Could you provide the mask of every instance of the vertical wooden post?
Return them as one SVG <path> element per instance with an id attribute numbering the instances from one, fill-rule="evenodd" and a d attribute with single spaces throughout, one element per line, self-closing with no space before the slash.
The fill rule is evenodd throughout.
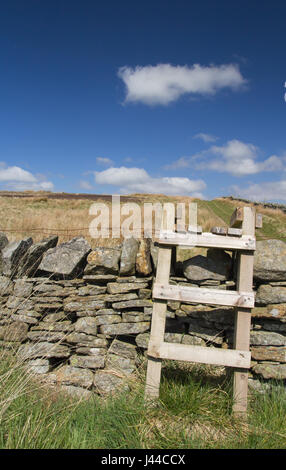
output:
<path id="1" fill-rule="evenodd" d="M 235 316 L 234 349 L 249 351 L 251 318 L 251 309 L 239 307 L 237 306 Z M 248 370 L 237 369 L 234 371 L 233 396 L 234 399 L 233 410 L 234 415 L 245 415 L 247 411 L 248 377 Z M 253 265 L 254 259 L 253 252 L 241 252 L 238 256 L 237 291 L 252 292 L 253 276 Z M 243 235 L 255 235 L 255 212 L 253 208 L 249 207 L 243 207 L 243 218 L 242 227 Z"/>
<path id="2" fill-rule="evenodd" d="M 154 344 L 158 345 L 164 341 L 165 327 L 166 320 L 167 300 L 163 300 L 153 299 L 153 311 L 149 347 L 150 347 Z M 148 356 L 145 395 L 145 400 L 155 399 L 159 397 L 159 392 L 161 373 L 161 359 L 158 359 Z M 168 284 L 170 274 L 172 250 L 171 246 L 160 247 L 158 253 L 157 269 L 156 274 L 156 282 L 164 284 Z M 163 211 L 161 229 L 173 229 L 174 225 L 174 215 L 168 211 Z"/>

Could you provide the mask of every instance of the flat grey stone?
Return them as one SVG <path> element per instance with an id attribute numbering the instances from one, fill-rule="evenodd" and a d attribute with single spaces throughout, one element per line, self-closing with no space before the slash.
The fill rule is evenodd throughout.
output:
<path id="1" fill-rule="evenodd" d="M 198 255 L 191 258 L 183 262 L 182 266 L 184 275 L 188 279 L 192 281 L 217 280 L 222 281 L 227 280 L 230 274 L 232 260 L 229 254 L 221 250 L 209 249 L 206 256 Z"/>
<path id="2" fill-rule="evenodd" d="M 85 266 L 87 256 L 91 249 L 89 243 L 83 238 L 78 237 L 71 240 L 70 241 L 49 249 L 45 252 L 37 272 L 40 275 L 51 275 L 56 278 L 73 278 L 81 274 Z"/>
<path id="3" fill-rule="evenodd" d="M 117 274 L 119 270 L 119 263 L 121 251 L 122 250 L 110 248 L 96 248 L 88 254 L 87 263 L 84 273 L 86 279 L 86 275 L 99 274 Z"/>
<path id="4" fill-rule="evenodd" d="M 33 242 L 32 238 L 29 237 L 22 240 L 9 243 L 2 251 L 2 256 L 3 274 L 10 277 L 14 277 L 17 272 L 18 267 L 21 260 Z"/>
<path id="5" fill-rule="evenodd" d="M 107 395 L 112 393 L 118 389 L 124 383 L 123 378 L 120 377 L 111 371 L 103 372 L 104 371 L 99 371 L 95 373 L 94 378 L 94 385 L 95 389 L 99 394 L 103 395 Z"/>
<path id="6" fill-rule="evenodd" d="M 135 274 L 136 264 L 136 257 L 139 247 L 139 241 L 132 237 L 130 238 L 125 238 L 123 242 L 122 247 L 120 265 L 120 275 L 123 276 L 128 276 L 133 275 Z"/>
<path id="7" fill-rule="evenodd" d="M 53 236 L 43 239 L 41 242 L 31 245 L 21 259 L 18 266 L 17 273 L 18 277 L 26 276 L 33 277 L 37 270 L 41 262 L 42 258 L 44 254 L 48 249 L 53 248 L 57 245 L 58 240 L 58 236 Z"/>
<path id="8" fill-rule="evenodd" d="M 270 239 L 272 240 L 264 240 L 256 242 L 256 250 L 254 254 L 254 279 L 261 281 L 282 281 L 286 280 L 286 243 L 280 240 Z"/>

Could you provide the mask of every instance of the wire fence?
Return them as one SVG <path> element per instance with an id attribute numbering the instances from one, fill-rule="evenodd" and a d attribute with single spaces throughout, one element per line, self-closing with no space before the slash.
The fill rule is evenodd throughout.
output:
<path id="1" fill-rule="evenodd" d="M 48 234 L 52 233 L 57 234 L 63 234 L 68 235 L 69 233 L 73 234 L 76 233 L 87 232 L 91 238 L 94 238 L 90 232 L 90 227 L 64 228 L 52 228 L 48 227 L 44 228 L 41 227 L 25 229 L 11 229 L 0 227 L 0 231 L 6 233 L 33 233 Z M 131 227 L 128 232 L 137 236 L 138 238 L 144 236 L 149 235 L 150 238 L 159 236 L 160 230 L 154 228 L 150 231 L 149 229 L 145 231 L 144 227 L 140 229 L 136 228 L 132 229 Z M 265 240 L 277 239 L 279 240 L 286 241 L 286 235 L 275 235 L 269 236 L 258 233 L 256 237 L 258 241 L 262 239 Z M 120 234 L 123 238 L 124 234 L 124 230 L 122 230 L 122 227 L 107 227 L 102 230 L 102 234 L 109 232 L 111 235 L 115 233 Z M 101 238 L 106 238 L 103 234 Z M 119 238 L 118 236 L 113 238 Z M 186 231 L 187 233 L 187 226 Z M 100 228 L 99 231 L 100 234 Z"/>

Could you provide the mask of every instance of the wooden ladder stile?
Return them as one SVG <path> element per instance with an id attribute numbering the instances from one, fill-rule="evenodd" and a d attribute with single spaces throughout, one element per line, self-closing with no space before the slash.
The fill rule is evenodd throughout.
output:
<path id="1" fill-rule="evenodd" d="M 255 216 L 255 211 L 251 206 L 236 209 L 232 217 L 229 229 L 220 230 L 216 227 L 212 233 L 204 233 L 200 230 L 194 230 L 184 233 L 175 233 L 174 229 L 176 220 L 171 212 L 163 211 L 160 236 L 158 241 L 159 245 L 156 276 L 153 288 L 153 312 L 150 337 L 147 354 L 148 358 L 145 393 L 145 401 L 149 402 L 159 398 L 162 360 L 167 359 L 226 366 L 234 368 L 233 395 L 233 413 L 244 417 L 247 411 L 248 371 L 250 367 L 251 355 L 249 350 L 251 317 L 251 310 L 254 306 L 254 294 L 252 289 L 253 279 L 253 265 L 255 246 L 255 227 L 261 227 L 262 223 L 261 217 Z M 184 302 L 228 306 L 232 306 L 235 310 L 234 349 L 211 348 L 164 342 L 167 304 L 168 300 L 178 300 Z M 195 246 L 219 248 L 234 251 L 238 254 L 237 273 L 237 291 L 179 286 L 169 284 L 172 256 L 172 252 L 175 246 Z"/>

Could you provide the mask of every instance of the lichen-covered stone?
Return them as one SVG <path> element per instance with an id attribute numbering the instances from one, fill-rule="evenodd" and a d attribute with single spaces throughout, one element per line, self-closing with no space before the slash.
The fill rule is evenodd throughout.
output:
<path id="1" fill-rule="evenodd" d="M 17 270 L 17 277 L 23 276 L 27 276 L 32 277 L 36 272 L 41 262 L 42 258 L 44 254 L 48 249 L 53 248 L 57 245 L 58 240 L 58 236 L 53 236 L 43 239 L 42 241 L 34 244 L 30 246 L 24 255 L 19 262 Z"/>
<path id="2" fill-rule="evenodd" d="M 117 371 L 125 375 L 129 375 L 136 369 L 135 360 L 126 357 L 122 357 L 116 354 L 108 353 L 106 361 L 106 366 L 107 368 L 112 370 Z"/>
<path id="3" fill-rule="evenodd" d="M 0 295 L 4 297 L 9 295 L 12 294 L 13 290 L 13 283 L 9 277 L 5 276 L 0 276 Z"/>
<path id="4" fill-rule="evenodd" d="M 94 376 L 91 370 L 65 365 L 59 369 L 55 372 L 56 380 L 58 384 L 67 385 L 72 385 L 82 387 L 88 389 L 92 387 L 93 381 Z"/>
<path id="5" fill-rule="evenodd" d="M 135 341 L 138 347 L 142 348 L 143 349 L 147 349 L 150 337 L 150 332 L 144 332 L 146 333 L 141 333 L 136 336 Z"/>
<path id="6" fill-rule="evenodd" d="M 130 309 L 130 308 L 134 309 L 139 308 L 149 307 L 152 305 L 150 301 L 149 300 L 141 299 L 133 299 L 135 300 L 131 300 L 118 302 L 112 304 L 112 308 L 113 308 L 116 310 Z"/>
<path id="7" fill-rule="evenodd" d="M 256 246 L 256 250 L 254 254 L 254 279 L 261 281 L 280 281 L 286 280 L 286 243 L 280 240 L 270 239 L 272 240 L 267 240 L 257 241 Z"/>
<path id="8" fill-rule="evenodd" d="M 150 326 L 150 322 L 127 323 L 125 323 L 121 322 L 115 325 L 101 325 L 100 327 L 100 331 L 102 334 L 113 335 L 139 334 L 149 330 Z"/>
<path id="9" fill-rule="evenodd" d="M 28 372 L 31 372 L 37 374 L 45 374 L 49 372 L 50 368 L 50 364 L 48 359 L 32 359 L 34 360 L 27 361 L 27 366 Z"/>
<path id="10" fill-rule="evenodd" d="M 115 373 L 111 371 L 99 371 L 95 373 L 94 378 L 94 385 L 95 389 L 99 394 L 103 395 L 107 395 L 114 392 L 116 390 L 124 383 L 124 380 Z"/>
<path id="11" fill-rule="evenodd" d="M 83 279 L 87 284 L 104 285 L 110 282 L 118 280 L 116 275 L 108 274 L 95 274 L 87 275 L 89 274 L 85 274 L 83 275 Z"/>
<path id="12" fill-rule="evenodd" d="M 68 332 L 72 330 L 73 329 L 73 325 L 71 321 L 67 320 L 62 320 L 64 321 L 57 321 L 53 322 L 41 321 L 35 326 L 30 329 L 30 331 L 40 331 L 61 332 Z"/>
<path id="13" fill-rule="evenodd" d="M 89 335 L 81 332 L 73 332 L 71 333 L 65 337 L 65 342 L 68 343 L 75 345 L 78 347 L 87 347 L 91 348 L 96 347 L 101 347 L 102 342 L 102 338 L 99 338 L 93 335 Z"/>
<path id="14" fill-rule="evenodd" d="M 6 326 L 3 338 L 6 341 L 12 341 L 21 342 L 25 340 L 27 338 L 28 328 L 27 324 L 22 322 L 16 321 Z"/>
<path id="15" fill-rule="evenodd" d="M 140 240 L 140 242 L 139 249 L 136 256 L 136 272 L 140 275 L 144 276 L 148 276 L 152 271 L 151 256 L 150 252 L 151 248 L 151 240 L 147 238 L 144 238 Z"/>
<path id="16" fill-rule="evenodd" d="M 69 242 L 63 243 L 53 248 L 48 249 L 44 254 L 37 272 L 41 275 L 49 275 L 55 278 L 73 278 L 82 273 L 85 265 L 87 256 L 91 249 L 90 244 L 83 238 L 79 237 L 71 240 Z"/>
<path id="17" fill-rule="evenodd" d="M 43 358 L 66 358 L 70 356 L 70 349 L 65 345 L 55 343 L 51 343 L 42 341 L 40 342 L 32 343 L 28 343 L 24 344 L 19 347 L 18 354 L 22 359 Z"/>
<path id="18" fill-rule="evenodd" d="M 252 367 L 252 371 L 256 374 L 260 376 L 264 379 L 275 379 L 277 380 L 286 379 L 286 364 L 276 364 L 264 362 L 265 363 L 259 363 Z"/>
<path id="19" fill-rule="evenodd" d="M 126 312 L 122 312 L 122 321 L 125 322 L 129 323 L 130 322 L 141 322 L 145 320 L 146 319 L 146 315 L 142 312 L 133 311 L 130 311 Z M 150 319 L 149 317 L 148 320 Z"/>
<path id="20" fill-rule="evenodd" d="M 127 292 L 129 293 L 115 294 L 106 294 L 104 298 L 105 301 L 110 303 L 117 302 L 122 302 L 131 300 L 139 298 L 136 292 Z"/>
<path id="21" fill-rule="evenodd" d="M 29 237 L 22 240 L 9 243 L 2 251 L 3 274 L 10 277 L 14 277 L 16 273 L 21 259 L 25 254 L 28 249 L 32 244 L 33 242 L 32 238 Z"/>
<path id="22" fill-rule="evenodd" d="M 257 330 L 259 331 L 251 331 L 250 334 L 250 345 L 255 346 L 286 346 L 286 335 L 284 335 L 274 332 L 261 331 Z"/>
<path id="23" fill-rule="evenodd" d="M 256 305 L 262 305 L 273 304 L 286 303 L 286 287 L 282 286 L 278 286 L 274 287 L 268 284 L 262 284 L 258 289 L 255 300 Z"/>
<path id="24" fill-rule="evenodd" d="M 104 350 L 100 347 L 97 354 L 89 355 L 72 355 L 70 358 L 70 365 L 74 367 L 93 369 L 104 368 L 105 362 L 105 355 L 101 352 L 99 352 Z"/>
<path id="25" fill-rule="evenodd" d="M 127 282 L 125 283 L 108 283 L 107 286 L 107 291 L 109 294 L 113 294 L 124 293 L 141 289 L 148 287 L 148 283 L 143 283 L 145 282 L 137 283 Z"/>
<path id="26" fill-rule="evenodd" d="M 266 306 L 260 307 L 254 307 L 251 312 L 252 317 L 254 318 L 279 319 L 286 319 L 286 303 L 282 303 L 280 304 L 270 304 Z"/>
<path id="27" fill-rule="evenodd" d="M 107 289 L 106 287 L 93 285 L 87 285 L 89 286 L 84 286 L 79 288 L 77 292 L 77 295 L 80 296 L 93 296 L 101 294 L 105 294 L 105 293 Z"/>
<path id="28" fill-rule="evenodd" d="M 254 346 L 252 347 L 251 348 L 251 356 L 253 360 L 262 361 L 269 361 L 286 362 L 286 347 L 282 346 L 278 347 L 270 346 L 263 347 L 259 346 Z"/>
<path id="29" fill-rule="evenodd" d="M 33 288 L 33 284 L 30 282 L 26 282 L 25 279 L 17 279 L 15 282 L 14 286 L 14 290 L 13 292 L 14 296 L 19 297 L 28 297 L 32 294 Z"/>
<path id="30" fill-rule="evenodd" d="M 119 263 L 121 251 L 119 249 L 107 248 L 97 248 L 90 252 L 87 258 L 87 265 L 84 272 L 85 276 L 93 274 L 117 274 L 119 270 Z"/>
<path id="31" fill-rule="evenodd" d="M 97 334 L 97 322 L 96 318 L 92 317 L 82 317 L 77 320 L 74 326 L 75 332 L 84 333 L 88 335 L 91 335 L 96 336 Z"/>
<path id="32" fill-rule="evenodd" d="M 206 346 L 206 343 L 204 339 L 203 338 L 187 334 L 184 334 L 182 338 L 182 344 L 192 345 L 197 346 Z"/>
<path id="33" fill-rule="evenodd" d="M 131 359 L 135 359 L 137 354 L 135 345 L 127 342 L 116 339 L 114 339 L 109 349 L 109 353 L 112 353 L 120 356 L 123 357 Z"/>
<path id="34" fill-rule="evenodd" d="M 53 332 L 45 330 L 42 330 L 38 331 L 29 331 L 27 334 L 28 339 L 32 341 L 32 342 L 43 341 L 47 341 L 52 343 L 56 343 L 62 341 L 65 337 L 65 333 L 61 332 L 57 332 L 57 331 Z"/>
<path id="35" fill-rule="evenodd" d="M 129 276 L 135 274 L 136 261 L 136 257 L 139 247 L 139 241 L 132 237 L 130 238 L 125 238 L 123 242 L 122 247 L 120 265 L 120 275 L 123 276 Z"/>
<path id="36" fill-rule="evenodd" d="M 96 310 L 103 309 L 106 305 L 106 301 L 102 298 L 98 298 L 98 296 L 93 297 L 89 296 L 87 297 L 83 297 L 67 298 L 64 304 L 64 311 L 67 313 L 74 313 L 78 315 L 76 316 L 96 315 Z"/>
<path id="37" fill-rule="evenodd" d="M 119 315 L 115 315 L 115 314 L 113 315 L 97 315 L 96 318 L 96 323 L 99 327 L 101 325 L 116 324 L 122 322 L 122 317 Z"/>
<path id="38" fill-rule="evenodd" d="M 228 280 L 231 270 L 232 262 L 231 256 L 222 250 L 220 250 L 220 255 L 214 256 L 214 250 L 208 250 L 208 256 L 197 255 L 183 262 L 182 266 L 184 275 L 186 278 L 192 281 L 200 281 L 212 279 L 222 281 Z"/>

